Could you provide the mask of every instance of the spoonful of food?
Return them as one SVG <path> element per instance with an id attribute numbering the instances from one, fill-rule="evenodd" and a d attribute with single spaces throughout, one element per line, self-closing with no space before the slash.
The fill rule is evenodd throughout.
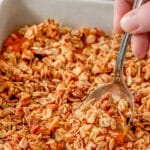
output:
<path id="1" fill-rule="evenodd" d="M 90 93 L 90 94 L 85 101 L 86 104 L 86 100 L 90 100 L 93 99 L 97 101 L 98 100 L 103 99 L 103 100 L 108 98 L 105 97 L 108 97 L 108 93 L 111 94 L 112 103 L 111 106 L 114 103 L 116 105 L 116 109 L 121 109 L 117 107 L 120 107 L 122 105 L 116 102 L 119 99 L 124 101 L 128 107 L 128 119 L 129 119 L 126 124 L 128 124 L 129 125 L 132 118 L 132 116 L 134 109 L 134 100 L 132 95 L 128 89 L 123 79 L 123 63 L 126 50 L 127 46 L 130 36 L 130 34 L 128 33 L 124 33 L 123 37 L 119 50 L 116 62 L 115 74 L 114 79 L 112 83 L 109 83 L 102 86 L 100 86 Z M 143 4 L 143 0 L 135 0 L 133 5 L 133 9 L 138 7 Z M 113 101 L 114 99 L 115 101 L 115 103 Z M 119 105 L 117 106 L 117 103 Z M 102 101 L 101 102 L 102 104 Z M 121 117 L 121 114 L 120 115 Z"/>

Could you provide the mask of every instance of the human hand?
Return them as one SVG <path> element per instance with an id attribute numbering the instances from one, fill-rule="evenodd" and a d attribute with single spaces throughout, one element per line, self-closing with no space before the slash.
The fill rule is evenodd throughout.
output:
<path id="1" fill-rule="evenodd" d="M 131 40 L 131 44 L 132 50 L 135 56 L 142 58 L 148 53 L 150 54 L 150 1 L 148 0 L 147 1 L 147 2 L 138 8 L 132 10 L 133 0 L 115 0 L 114 11 L 114 31 L 121 33 L 124 31 L 132 34 Z"/>

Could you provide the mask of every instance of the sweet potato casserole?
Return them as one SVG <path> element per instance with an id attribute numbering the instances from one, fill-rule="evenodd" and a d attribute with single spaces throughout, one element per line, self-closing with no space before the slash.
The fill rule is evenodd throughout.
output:
<path id="1" fill-rule="evenodd" d="M 120 43 L 121 39 L 121 35 L 115 34 L 107 35 L 99 29 L 95 28 L 90 28 L 74 29 L 64 26 L 53 20 L 47 20 L 37 25 L 26 26 L 14 32 L 4 43 L 0 57 L 0 150 L 150 150 L 150 58 L 139 59 L 133 56 L 129 44 L 124 67 L 124 77 L 128 87 L 134 96 L 135 109 L 133 119 L 129 129 L 126 129 L 125 120 L 126 119 L 127 105 L 125 101 L 121 101 L 116 98 L 112 104 L 112 98 L 110 92 L 98 101 L 91 100 L 86 102 L 84 101 L 91 90 L 100 85 L 112 81 L 114 75 L 115 61 Z M 125 116 L 120 117 L 115 106 L 117 102 L 119 111 L 123 112 Z M 112 115 L 116 115 L 115 119 Z"/>

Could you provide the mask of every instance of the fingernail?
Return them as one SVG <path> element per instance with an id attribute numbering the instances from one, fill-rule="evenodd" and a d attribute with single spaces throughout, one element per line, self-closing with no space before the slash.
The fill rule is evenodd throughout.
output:
<path id="1" fill-rule="evenodd" d="M 121 22 L 121 26 L 124 31 L 128 32 L 132 32 L 138 28 L 139 26 L 136 21 L 136 13 L 133 11 L 127 14 L 122 18 L 120 24 Z"/>

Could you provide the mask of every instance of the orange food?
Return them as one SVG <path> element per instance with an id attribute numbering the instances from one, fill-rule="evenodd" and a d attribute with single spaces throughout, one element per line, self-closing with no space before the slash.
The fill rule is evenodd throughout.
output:
<path id="1" fill-rule="evenodd" d="M 123 130 L 123 131 L 116 136 L 115 138 L 115 142 L 120 145 L 121 144 L 123 144 L 124 138 L 126 136 L 127 132 L 127 128 L 125 126 Z"/>
<path id="2" fill-rule="evenodd" d="M 26 98 L 21 101 L 21 106 L 27 106 L 30 102 L 30 98 Z"/>
<path id="3" fill-rule="evenodd" d="M 47 107 L 53 110 L 53 111 L 57 109 L 58 105 L 54 104 L 48 104 Z"/>
<path id="4" fill-rule="evenodd" d="M 40 126 L 38 125 L 33 125 L 32 127 L 31 125 L 30 132 L 33 134 L 37 134 L 40 128 Z"/>
<path id="5" fill-rule="evenodd" d="M 15 117 L 17 118 L 21 118 L 24 114 L 23 109 L 21 105 L 22 104 L 18 104 L 17 108 L 16 106 Z"/>
<path id="6" fill-rule="evenodd" d="M 17 33 L 11 36 L 5 41 L 4 46 L 5 47 L 13 46 L 12 47 L 13 51 L 18 52 L 22 51 L 21 50 L 21 47 L 25 39 L 23 36 Z"/>

